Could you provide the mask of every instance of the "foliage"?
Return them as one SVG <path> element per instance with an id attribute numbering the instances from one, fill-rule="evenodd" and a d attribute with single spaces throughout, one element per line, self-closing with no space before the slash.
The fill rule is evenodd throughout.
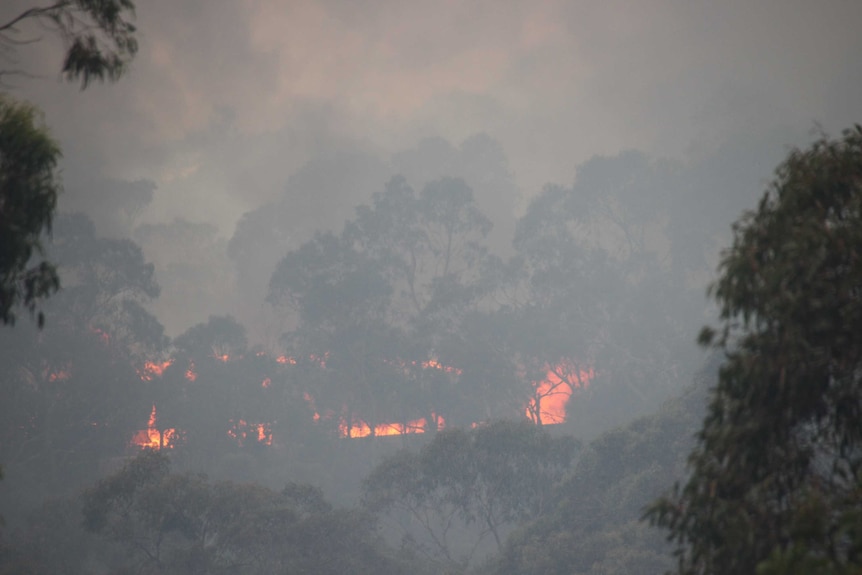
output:
<path id="1" fill-rule="evenodd" d="M 378 318 L 384 313 L 390 290 L 387 285 L 379 263 L 353 248 L 350 243 L 332 234 L 318 234 L 310 241 L 286 255 L 277 268 L 271 279 L 269 301 L 276 304 L 283 303 L 296 310 L 301 323 L 320 329 L 335 329 L 343 323 L 360 323 L 365 320 Z"/>
<path id="2" fill-rule="evenodd" d="M 0 410 L 0 456 L 9 475 L 2 497 L 15 508 L 30 498 L 64 494 L 97 477 L 102 461 L 124 453 L 134 432 L 144 425 L 153 400 L 143 398 L 146 391 L 136 370 L 165 347 L 167 339 L 158 321 L 142 306 L 159 291 L 149 266 L 138 247 L 130 241 L 99 238 L 87 217 L 61 215 L 57 220 L 47 256 L 58 261 L 65 288 L 44 305 L 53 320 L 44 330 L 37 330 L 35 325 L 24 325 L 14 331 L 0 331 Z"/>
<path id="3" fill-rule="evenodd" d="M 426 316 L 452 304 L 457 295 L 444 290 L 457 286 L 467 286 L 478 279 L 478 274 L 486 249 L 481 243 L 493 225 L 475 204 L 472 190 L 461 179 L 445 178 L 430 183 L 417 195 L 403 178 L 394 178 L 387 186 L 385 191 L 374 196 L 372 206 L 358 206 L 356 218 L 345 227 L 345 237 L 385 263 L 396 287 L 395 296 L 407 299 L 402 305 L 395 304 L 396 312 L 412 316 Z"/>
<path id="4" fill-rule="evenodd" d="M 201 358 L 205 356 L 219 357 L 244 354 L 247 349 L 246 329 L 231 316 L 210 316 L 206 322 L 195 325 L 173 340 L 173 345 L 181 354 Z"/>
<path id="5" fill-rule="evenodd" d="M 83 214 L 62 214 L 57 220 L 48 256 L 58 262 L 63 289 L 53 300 L 50 307 L 55 315 L 69 327 L 73 324 L 84 328 L 101 330 L 115 340 L 119 340 L 140 355 L 149 355 L 160 352 L 167 343 L 160 323 L 143 306 L 160 295 L 160 288 L 155 279 L 154 265 L 146 261 L 140 246 L 130 240 L 99 237 L 91 220 Z"/>
<path id="6" fill-rule="evenodd" d="M 515 255 L 501 273 L 498 284 L 509 326 L 509 349 L 521 365 L 526 385 L 533 385 L 533 418 L 540 421 L 542 399 L 560 390 L 538 386 L 550 369 L 556 373 L 558 381 L 576 391 L 579 399 L 568 404 L 567 421 L 581 436 L 625 422 L 646 408 L 655 408 L 694 371 L 682 363 L 680 349 L 686 342 L 682 334 L 689 289 L 673 275 L 668 237 L 671 220 L 669 208 L 673 180 L 661 165 L 636 152 L 625 152 L 613 157 L 595 157 L 578 167 L 576 181 L 569 187 L 547 185 L 530 203 L 517 224 L 514 240 Z M 587 386 L 580 374 L 593 373 Z M 575 415 L 570 408 L 584 408 Z M 593 416 L 600 411 L 603 422 Z"/>
<path id="7" fill-rule="evenodd" d="M 88 563 L 97 549 L 101 551 L 98 539 L 82 527 L 81 504 L 80 499 L 76 496 L 60 498 L 52 497 L 30 512 L 19 529 L 10 530 L 0 543 L 0 574 L 6 575 L 81 574 L 88 572 Z"/>
<path id="8" fill-rule="evenodd" d="M 371 204 L 358 206 L 355 218 L 347 222 L 341 234 L 319 233 L 283 258 L 272 275 L 268 300 L 280 311 L 292 313 L 297 326 L 283 337 L 290 354 L 308 372 L 304 380 L 321 413 L 329 412 L 350 429 L 361 422 L 373 429 L 380 423 L 424 420 L 432 432 L 439 415 L 445 417 L 464 402 L 464 393 L 453 383 L 458 369 L 444 355 L 459 338 L 461 327 L 484 295 L 483 273 L 490 258 L 482 241 L 492 225 L 475 205 L 471 189 L 460 179 L 445 178 L 430 183 L 418 194 L 401 178 L 393 178 L 384 191 L 373 196 Z M 432 363 L 440 369 L 426 367 Z"/>
<path id="9" fill-rule="evenodd" d="M 170 223 L 144 224 L 136 227 L 133 234 L 135 240 L 152 259 L 162 292 L 151 308 L 160 318 L 169 332 L 179 333 L 210 315 L 213 309 L 227 309 L 231 304 L 228 294 L 233 293 L 235 281 L 226 252 L 226 242 L 215 225 L 188 221 L 182 218 L 175 218 Z M 114 223 L 121 224 L 120 218 L 113 218 Z M 134 186 L 126 183 L 126 189 Z M 125 225 L 126 231 L 131 226 Z M 104 204 L 100 197 L 98 202 Z"/>
<path id="10" fill-rule="evenodd" d="M 138 46 L 135 36 L 136 29 L 130 20 L 134 15 L 135 6 L 132 0 L 56 0 L 52 5 L 29 8 L 5 22 L 0 22 L 0 46 L 7 48 L 25 44 L 34 39 L 19 36 L 22 26 L 29 22 L 37 22 L 40 26 L 57 34 L 65 43 L 65 54 L 62 69 L 64 76 L 71 81 L 80 81 L 82 88 L 86 88 L 92 80 L 118 80 L 124 73 L 130 60 L 135 56 Z M 18 70 L 1 70 L 0 76 L 7 74 L 23 73 Z"/>
<path id="11" fill-rule="evenodd" d="M 553 490 L 544 514 L 519 527 L 507 541 L 503 551 L 486 565 L 483 573 L 495 574 L 521 573 L 525 575 L 622 575 L 630 573 L 658 575 L 671 566 L 666 557 L 666 547 L 657 534 L 638 521 L 643 508 L 684 466 L 684 453 L 691 447 L 691 439 L 705 394 L 705 384 L 701 382 L 680 397 L 668 402 L 655 414 L 637 419 L 624 427 L 604 433 L 587 445 L 570 475 Z"/>
<path id="12" fill-rule="evenodd" d="M 442 431 L 418 452 L 403 450 L 380 463 L 363 482 L 364 504 L 374 512 L 404 512 L 407 520 L 422 529 L 418 536 L 405 529 L 405 540 L 418 551 L 452 568 L 461 568 L 468 563 L 486 537 L 491 536 L 500 550 L 506 531 L 519 522 L 539 516 L 549 510 L 551 488 L 568 469 L 574 457 L 577 443 L 568 437 L 555 438 L 529 422 L 499 421 L 470 430 L 455 428 Z M 478 535 L 468 535 L 473 541 L 455 541 L 452 535 L 463 531 L 461 525 L 474 526 Z"/>
<path id="13" fill-rule="evenodd" d="M 857 126 L 838 139 L 822 139 L 805 150 L 794 150 L 777 169 L 775 179 L 755 211 L 746 213 L 734 226 L 734 243 L 722 256 L 719 279 L 710 289 L 720 307 L 721 326 L 704 329 L 699 340 L 727 354 L 695 447 L 689 458 L 690 478 L 648 509 L 647 518 L 666 529 L 679 557 L 678 573 L 850 573 L 862 568 L 862 533 L 859 529 L 862 458 L 862 394 L 859 389 L 862 366 L 862 307 L 860 297 L 862 286 L 862 127 Z"/>
<path id="14" fill-rule="evenodd" d="M 21 304 L 35 315 L 38 302 L 59 290 L 59 278 L 54 265 L 47 261 L 33 261 L 43 256 L 41 238 L 44 233 L 50 233 L 60 185 L 55 169 L 60 156 L 60 149 L 39 123 L 36 109 L 26 103 L 18 103 L 0 93 L 0 320 L 4 325 L 15 322 L 14 308 Z M 29 8 L 7 21 L 0 23 L 0 49 L 9 52 L 36 39 L 18 36 L 26 23 L 34 21 L 59 35 L 65 43 L 66 52 L 62 70 L 67 79 L 81 82 L 82 90 L 94 79 L 117 81 L 137 51 L 136 28 L 128 19 L 135 13 L 133 0 L 58 0 L 47 6 Z M 6 74 L 26 74 L 24 70 L 0 70 L 0 80 Z M 44 314 L 39 310 L 37 317 L 40 328 L 44 322 Z"/>
<path id="15" fill-rule="evenodd" d="M 255 485 L 224 482 L 213 483 L 201 476 L 171 473 L 169 459 L 163 454 L 147 450 L 87 491 L 83 497 L 84 524 L 91 531 L 113 541 L 127 552 L 119 566 L 125 572 L 152 573 L 187 573 L 212 574 L 230 572 L 246 575 L 278 574 L 402 573 L 404 568 L 385 553 L 375 534 L 371 519 L 361 511 L 332 508 L 313 487 L 290 484 L 280 493 Z"/>
<path id="16" fill-rule="evenodd" d="M 277 357 L 258 348 L 248 348 L 245 328 L 231 316 L 211 316 L 206 322 L 193 326 L 173 340 L 169 355 L 150 356 L 146 362 L 136 363 L 140 381 L 136 384 L 150 401 L 136 414 L 140 429 L 144 426 L 152 409 L 156 409 L 155 427 L 169 443 L 173 460 L 186 469 L 194 469 L 225 479 L 247 481 L 286 471 L 295 478 L 299 462 L 327 460 L 333 438 L 324 425 L 316 425 L 314 407 L 299 386 L 304 368 L 288 361 L 286 356 Z"/>
<path id="17" fill-rule="evenodd" d="M 46 131 L 35 108 L 28 104 L 17 102 L 0 93 L 0 320 L 4 324 L 15 323 L 15 307 L 24 306 L 31 314 L 35 314 L 39 300 L 55 292 L 59 286 L 59 278 L 55 267 L 46 261 L 38 261 L 45 256 L 41 236 L 50 231 L 60 186 L 55 170 L 60 154 L 59 148 Z M 43 313 L 38 311 L 38 322 L 40 326 L 44 323 Z"/>

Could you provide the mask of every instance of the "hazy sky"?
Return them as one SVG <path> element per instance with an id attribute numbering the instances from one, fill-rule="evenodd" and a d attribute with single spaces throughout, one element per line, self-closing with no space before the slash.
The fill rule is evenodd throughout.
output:
<path id="1" fill-rule="evenodd" d="M 755 2 L 677 1 L 444 1 L 408 2 L 388 0 L 137 0 L 141 50 L 129 74 L 118 85 L 80 90 L 59 80 L 60 46 L 48 41 L 19 48 L 18 61 L 43 77 L 17 80 L 15 93 L 44 107 L 48 124 L 64 146 L 68 172 L 131 179 L 150 178 L 160 186 L 150 217 L 217 221 L 228 235 L 238 215 L 280 193 L 289 174 L 322 149 L 341 146 L 364 147 L 384 157 L 427 136 L 441 136 L 457 143 L 474 132 L 486 132 L 503 144 L 518 183 L 526 194 L 534 193 L 547 181 L 571 183 L 576 165 L 591 156 L 635 147 L 656 156 L 686 157 L 742 134 L 789 128 L 806 131 L 819 123 L 832 134 L 862 119 L 862 3 L 857 0 L 760 0 Z M 2 21 L 34 2 L 6 0 L 0 6 Z"/>

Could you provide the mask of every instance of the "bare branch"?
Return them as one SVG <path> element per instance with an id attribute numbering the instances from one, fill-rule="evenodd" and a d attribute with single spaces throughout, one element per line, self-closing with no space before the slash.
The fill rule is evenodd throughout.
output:
<path id="1" fill-rule="evenodd" d="M 53 5 L 45 7 L 30 8 L 4 24 L 0 24 L 0 34 L 9 31 L 17 32 L 15 26 L 19 23 L 28 19 L 34 18 L 36 19 L 45 17 L 50 14 L 68 8 L 72 3 L 68 0 L 61 0 Z"/>

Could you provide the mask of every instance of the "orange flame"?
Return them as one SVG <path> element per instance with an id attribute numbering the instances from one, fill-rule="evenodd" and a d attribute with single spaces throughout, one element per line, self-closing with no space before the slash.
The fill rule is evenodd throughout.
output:
<path id="1" fill-rule="evenodd" d="M 307 392 L 303 393 L 304 400 L 308 403 L 310 407 L 313 412 L 313 420 L 316 422 L 320 421 L 321 417 L 316 408 L 314 398 Z"/>
<path id="2" fill-rule="evenodd" d="M 68 380 L 71 376 L 71 372 L 69 368 L 61 369 L 57 371 L 48 374 L 48 380 L 51 382 L 63 381 Z"/>
<path id="3" fill-rule="evenodd" d="M 594 376 L 593 368 L 579 369 L 570 362 L 564 361 L 548 367 L 544 379 L 532 382 L 533 393 L 525 408 L 526 416 L 536 424 L 557 424 L 566 420 L 566 406 L 575 390 L 586 388 Z M 433 413 L 431 419 L 421 418 L 409 421 L 380 423 L 373 426 L 356 417 L 349 422 L 342 416 L 338 426 L 341 437 L 352 438 L 421 434 L 434 429 L 439 430 L 445 428 L 445 419 Z M 156 408 L 154 404 L 147 429 L 137 431 L 132 440 L 132 444 L 144 448 L 160 449 L 174 447 L 179 437 L 176 429 L 159 430 L 156 424 Z M 226 432 L 241 445 L 248 440 L 267 445 L 272 445 L 271 423 L 250 423 L 241 419 L 235 422 L 230 420 L 231 428 Z M 435 358 L 423 361 L 392 361 L 406 370 L 412 367 L 437 370 L 452 375 L 462 375 L 461 369 L 443 364 Z M 138 372 L 142 380 L 149 381 L 156 377 L 161 377 L 166 369 L 176 361 L 172 358 L 162 362 L 147 361 Z M 318 422 L 323 419 L 331 421 L 339 416 L 329 410 L 321 416 L 316 407 L 314 399 L 307 391 L 303 395 L 313 413 L 313 421 Z M 52 381 L 64 380 L 70 377 L 68 368 L 44 375 Z M 194 361 L 189 360 L 185 376 L 188 381 L 193 382 L 198 378 Z M 329 354 L 325 353 L 321 356 L 309 355 L 308 359 L 325 369 Z M 297 365 L 297 359 L 286 355 L 280 355 L 274 359 L 281 365 Z M 214 352 L 212 357 L 224 363 L 234 359 L 228 355 Z M 265 376 L 261 382 L 261 388 L 267 389 L 271 387 L 272 379 Z M 261 356 L 264 352 L 256 352 L 257 357 Z"/>
<path id="4" fill-rule="evenodd" d="M 137 431 L 132 439 L 131 444 L 139 447 L 143 449 L 147 448 L 152 449 L 173 448 L 178 436 L 176 429 L 170 428 L 161 431 L 156 427 L 157 417 L 156 407 L 154 404 L 149 419 L 147 429 Z"/>
<path id="5" fill-rule="evenodd" d="M 257 427 L 258 437 L 257 435 L 258 442 L 267 445 L 272 445 L 272 432 L 269 424 L 258 424 Z"/>
<path id="6" fill-rule="evenodd" d="M 461 375 L 463 370 L 450 366 L 443 365 L 435 359 L 431 360 L 425 361 L 420 364 L 423 369 L 435 369 L 443 371 L 446 373 L 453 373 L 457 375 Z M 416 362 L 412 362 L 413 365 L 416 365 Z"/>
<path id="7" fill-rule="evenodd" d="M 309 355 L 309 359 L 314 362 L 318 364 L 321 368 L 326 369 L 326 359 L 330 356 L 329 352 L 325 352 L 322 357 L 311 354 Z"/>
<path id="8" fill-rule="evenodd" d="M 408 366 L 413 367 L 420 367 L 423 369 L 434 369 L 442 371 L 448 374 L 461 375 L 463 371 L 459 368 L 442 364 L 436 359 L 429 359 L 431 360 L 421 361 L 388 360 L 384 360 L 385 363 L 398 366 L 407 370 Z"/>
<path id="9" fill-rule="evenodd" d="M 405 423 L 384 423 L 374 426 L 372 434 L 372 429 L 366 422 L 356 419 L 349 428 L 344 420 L 340 423 L 339 428 L 342 437 L 357 438 L 372 436 L 389 436 L 424 433 L 428 428 L 428 424 L 425 418 L 409 421 Z M 437 430 L 442 430 L 445 426 L 445 419 L 441 416 L 433 415 L 436 425 Z"/>
<path id="10" fill-rule="evenodd" d="M 267 423 L 251 424 L 241 418 L 236 422 L 230 420 L 232 427 L 228 429 L 227 434 L 238 442 L 240 446 L 250 437 L 254 438 L 259 443 L 272 446 L 273 441 L 271 425 Z"/>
<path id="11" fill-rule="evenodd" d="M 197 378 L 197 374 L 195 370 L 195 366 L 193 361 L 189 361 L 189 366 L 185 373 L 185 379 L 190 382 L 194 382 Z"/>
<path id="12" fill-rule="evenodd" d="M 593 369 L 576 369 L 568 363 L 563 363 L 548 368 L 546 378 L 539 382 L 533 382 L 534 391 L 533 396 L 529 401 L 525 411 L 528 418 L 536 424 L 558 424 L 564 422 L 566 418 L 566 407 L 575 389 L 585 389 L 594 375 Z"/>
<path id="13" fill-rule="evenodd" d="M 137 370 L 140 377 L 143 381 L 150 381 L 155 377 L 162 377 L 165 370 L 168 367 L 174 362 L 173 358 L 160 363 L 147 361 L 141 369 Z"/>

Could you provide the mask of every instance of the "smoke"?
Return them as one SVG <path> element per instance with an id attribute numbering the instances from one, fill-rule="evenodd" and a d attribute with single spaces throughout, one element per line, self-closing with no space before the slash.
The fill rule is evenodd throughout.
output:
<path id="1" fill-rule="evenodd" d="M 595 153 L 611 154 L 632 146 L 657 156 L 680 156 L 698 142 L 724 140 L 737 132 L 791 125 L 808 129 L 815 120 L 834 132 L 857 119 L 861 41 L 854 26 L 862 14 L 858 3 L 762 2 L 746 6 L 721 3 L 679 4 L 663 0 L 639 3 L 538 2 L 407 4 L 381 0 L 360 8 L 345 2 L 203 1 L 175 2 L 156 0 L 138 5 L 141 51 L 127 78 L 111 88 L 95 87 L 83 93 L 58 81 L 59 45 L 49 40 L 19 49 L 18 60 L 42 78 L 19 81 L 16 93 L 41 104 L 71 163 L 83 163 L 94 173 L 124 179 L 152 178 L 163 192 L 152 207 L 162 219 L 184 214 L 207 199 L 219 207 L 196 207 L 228 231 L 241 213 L 276 195 L 290 174 L 327 147 L 350 141 L 390 154 L 431 135 L 458 142 L 481 130 L 494 135 L 509 155 L 519 186 L 532 194 L 548 181 L 570 181 L 575 166 Z M 5 16 L 28 3 L 15 0 L 0 10 Z"/>
<path id="2" fill-rule="evenodd" d="M 127 77 L 114 86 L 94 86 L 84 92 L 58 78 L 62 46 L 41 28 L 22 29 L 22 37 L 43 39 L 17 47 L 9 64 L 30 70 L 34 78 L 15 78 L 12 94 L 35 101 L 64 150 L 65 211 L 87 211 L 102 235 L 135 237 L 158 267 L 165 290 L 158 310 L 174 334 L 211 313 L 235 312 L 244 320 L 263 316 L 261 297 L 275 262 L 316 230 L 336 230 L 392 176 L 401 172 L 416 189 L 438 176 L 463 176 L 496 226 L 489 241 L 499 254 L 509 251 L 516 214 L 547 182 L 568 185 L 588 158 L 634 148 L 655 160 L 666 158 L 689 172 L 692 208 L 710 204 L 727 225 L 759 190 L 785 146 L 809 139 L 814 125 L 835 132 L 858 119 L 862 77 L 862 40 L 856 30 L 862 6 L 838 0 L 818 4 L 772 1 L 743 6 L 724 3 L 679 4 L 665 0 L 638 3 L 538 2 L 460 2 L 413 4 L 376 0 L 371 4 L 316 0 L 285 3 L 270 0 L 173 2 L 156 0 L 138 4 L 140 52 Z M 180 262 L 178 253 L 134 229 L 142 224 L 175 226 L 182 220 L 216 226 L 193 261 Z M 189 307 L 171 287 L 197 282 L 196 266 L 218 290 Z M 30 5 L 27 0 L 13 0 L 0 7 L 3 21 Z M 734 150 L 746 150 L 744 177 L 730 157 L 741 158 Z M 245 288 L 229 280 L 240 272 Z"/>

